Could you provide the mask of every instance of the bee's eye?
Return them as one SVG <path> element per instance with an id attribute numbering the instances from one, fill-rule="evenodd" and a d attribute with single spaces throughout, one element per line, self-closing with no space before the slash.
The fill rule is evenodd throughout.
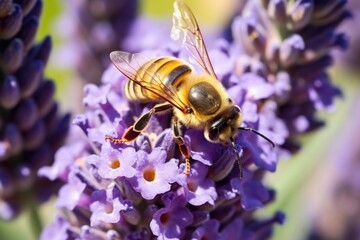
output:
<path id="1" fill-rule="evenodd" d="M 214 141 L 218 140 L 219 134 L 219 129 L 215 127 L 211 127 L 213 128 L 210 128 L 209 133 L 209 139 L 213 141 Z"/>

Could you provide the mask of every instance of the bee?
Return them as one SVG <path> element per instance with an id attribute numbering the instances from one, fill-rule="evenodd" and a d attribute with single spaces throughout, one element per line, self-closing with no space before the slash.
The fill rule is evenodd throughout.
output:
<path id="1" fill-rule="evenodd" d="M 182 36 L 183 46 L 189 52 L 192 59 L 200 65 L 204 72 L 200 74 L 194 73 L 192 66 L 183 60 L 172 57 L 158 57 L 152 59 L 140 54 L 134 54 L 121 51 L 110 52 L 110 58 L 117 69 L 130 80 L 125 84 L 125 95 L 129 100 L 141 102 L 156 102 L 155 106 L 138 118 L 134 124 L 126 130 L 121 139 L 105 135 L 105 139 L 115 144 L 130 142 L 136 139 L 146 127 L 152 115 L 173 110 L 171 125 L 175 141 L 185 159 L 185 174 L 189 176 L 191 155 L 189 149 L 185 142 L 181 129 L 182 125 L 193 128 L 203 129 L 205 138 L 210 142 L 222 144 L 226 146 L 231 145 L 237 157 L 241 178 L 243 174 L 242 164 L 234 140 L 240 130 L 251 131 L 268 141 L 271 145 L 275 146 L 273 142 L 262 134 L 251 128 L 241 127 L 242 119 L 241 110 L 229 96 L 214 72 L 199 26 L 190 8 L 181 1 L 174 2 L 173 25 L 171 37 L 176 40 Z"/>

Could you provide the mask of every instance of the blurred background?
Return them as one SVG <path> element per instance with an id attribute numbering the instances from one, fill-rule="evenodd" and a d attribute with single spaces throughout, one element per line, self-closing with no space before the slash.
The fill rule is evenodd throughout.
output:
<path id="1" fill-rule="evenodd" d="M 277 226 L 273 239 L 360 239 L 360 173 L 360 96 L 360 75 L 359 71 L 360 57 L 359 53 L 360 35 L 357 24 L 359 20 L 357 14 L 360 8 L 356 0 L 351 0 L 350 4 L 354 17 L 343 24 L 340 29 L 350 34 L 350 48 L 344 53 L 335 50 L 335 63 L 331 70 L 332 79 L 343 91 L 343 98 L 338 98 L 334 109 L 330 112 L 322 112 L 319 117 L 325 120 L 327 126 L 315 132 L 304 136 L 299 140 L 304 144 L 301 151 L 291 158 L 280 161 L 276 172 L 267 176 L 267 184 L 277 191 L 277 196 L 275 202 L 258 212 L 259 216 L 280 209 L 286 213 L 287 219 L 283 226 Z M 84 56 L 72 56 L 72 49 L 82 42 L 77 39 L 78 31 L 83 31 L 76 26 L 76 3 L 60 0 L 45 1 L 37 39 L 40 40 L 50 34 L 53 40 L 53 50 L 46 71 L 46 76 L 53 78 L 56 82 L 57 90 L 56 97 L 60 102 L 63 111 L 69 111 L 75 114 L 82 111 L 81 103 L 83 86 L 86 82 L 80 79 L 85 77 L 96 83 L 108 62 L 100 63 L 99 69 L 88 69 L 84 59 L 77 59 Z M 227 26 L 231 19 L 241 7 L 241 1 L 235 0 L 217 1 L 190 0 L 186 1 L 196 15 L 205 36 L 211 38 Z M 35 239 L 30 228 L 31 219 L 26 211 L 11 223 L 5 222 L 0 222 L 0 239 Z M 155 20 L 168 21 L 171 27 L 172 1 L 148 0 L 141 0 L 139 4 L 139 10 L 138 15 L 145 16 Z M 54 206 L 53 201 L 41 207 L 41 215 L 45 224 L 53 220 Z M 160 29 L 148 29 L 157 33 Z M 104 37 L 101 41 L 107 42 L 108 38 Z M 206 3 L 206 11 L 203 10 Z"/>

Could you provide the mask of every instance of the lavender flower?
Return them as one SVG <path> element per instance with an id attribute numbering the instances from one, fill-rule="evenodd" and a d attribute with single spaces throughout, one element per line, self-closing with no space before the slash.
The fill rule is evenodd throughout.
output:
<path id="1" fill-rule="evenodd" d="M 210 179 L 206 178 L 207 168 L 209 167 L 199 162 L 193 164 L 191 169 L 191 173 L 188 178 L 185 174 L 181 174 L 178 178 L 177 182 L 181 185 L 185 193 L 186 200 L 191 204 L 195 206 L 199 206 L 208 203 L 212 205 L 215 204 L 214 200 L 218 198 L 216 190 L 214 181 Z"/>
<path id="2" fill-rule="evenodd" d="M 284 223 L 284 216 L 280 211 L 267 219 L 259 219 L 253 215 L 254 211 L 275 200 L 275 192 L 264 185 L 263 177 L 266 172 L 275 172 L 279 156 L 291 153 L 290 141 L 295 133 L 307 131 L 315 126 L 314 115 L 317 110 L 332 105 L 332 97 L 338 93 L 324 74 L 323 58 L 332 46 L 339 46 L 336 41 L 324 48 L 305 53 L 310 30 L 304 30 L 314 18 L 307 11 L 324 7 L 313 3 L 303 5 L 300 1 L 293 5 L 291 15 L 278 13 L 282 8 L 276 4 L 285 2 L 280 1 L 266 2 L 262 5 L 251 0 L 245 4 L 244 16 L 235 19 L 232 25 L 234 41 L 230 42 L 220 38 L 209 52 L 217 75 L 232 99 L 242 109 L 243 125 L 258 130 L 270 138 L 279 146 L 274 149 L 263 139 L 249 132 L 240 132 L 234 141 L 242 160 L 244 169 L 244 177 L 240 179 L 234 150 L 223 145 L 210 143 L 203 137 L 203 131 L 198 129 L 185 129 L 184 139 L 193 159 L 190 176 L 185 176 L 183 159 L 174 141 L 170 126 L 171 114 L 154 116 L 143 133 L 132 143 L 110 144 L 105 141 L 105 136 L 121 137 L 140 115 L 152 108 L 153 104 L 129 102 L 125 97 L 123 90 L 126 79 L 111 65 L 104 74 L 101 86 L 88 85 L 85 89 L 86 95 L 84 101 L 87 112 L 78 116 L 74 121 L 88 139 L 82 150 L 74 149 L 74 144 L 62 147 L 74 153 L 74 161 L 60 171 L 58 163 L 67 151 L 60 150 L 53 167 L 41 169 L 41 174 L 66 181 L 63 189 L 74 188 L 74 197 L 59 196 L 58 202 L 64 214 L 57 216 L 57 220 L 44 231 L 41 240 L 53 235 L 62 238 L 127 239 L 233 239 L 270 239 L 275 223 Z M 184 50 L 165 43 L 156 49 L 141 49 L 151 56 L 175 56 L 188 61 Z M 289 20 L 288 30 L 281 28 L 284 39 L 278 38 L 277 44 L 268 44 L 278 29 L 274 19 L 284 19 Z M 321 68 L 314 72 L 307 72 L 313 64 Z M 303 72 L 308 74 L 305 79 L 299 78 Z M 336 25 L 326 24 L 325 30 Z M 158 39 L 168 39 L 167 35 Z M 285 109 L 294 109 L 290 113 Z"/>
<path id="3" fill-rule="evenodd" d="M 68 45 L 63 47 L 62 51 L 72 51 L 70 61 L 74 64 L 81 79 L 87 82 L 99 83 L 101 75 L 110 62 L 107 54 L 114 49 L 124 49 L 122 42 L 127 35 L 137 12 L 138 4 L 138 0 L 127 0 L 115 1 L 103 0 L 87 1 L 77 0 L 75 1 L 68 1 L 67 10 L 62 21 L 68 25 L 64 35 L 68 35 Z"/>
<path id="4" fill-rule="evenodd" d="M 129 178 L 133 177 L 135 175 L 136 171 L 134 167 L 132 167 L 134 163 L 137 159 L 137 155 L 134 148 L 126 148 L 121 152 L 111 147 L 110 144 L 103 144 L 100 156 L 94 154 L 90 157 L 94 158 L 88 160 L 97 166 L 99 170 L 99 174 L 102 178 L 109 179 L 116 179 L 120 175 Z"/>
<path id="5" fill-rule="evenodd" d="M 136 165 L 136 173 L 134 177 L 129 180 L 131 184 L 135 191 L 139 192 L 143 198 L 149 200 L 153 199 L 157 195 L 169 191 L 172 183 L 176 181 L 177 168 L 177 164 L 172 160 L 165 162 L 166 158 L 166 152 L 162 149 L 154 148 L 149 155 L 143 151 L 138 151 L 138 155 Z"/>
<path id="6" fill-rule="evenodd" d="M 153 215 L 153 218 L 150 223 L 150 228 L 153 234 L 159 238 L 157 239 L 179 239 L 184 237 L 185 233 L 185 228 L 190 225 L 193 220 L 193 216 L 189 209 L 185 206 L 186 202 L 182 195 L 178 196 L 173 192 L 166 193 L 162 197 L 162 201 L 165 206 L 156 211 Z"/>
<path id="7" fill-rule="evenodd" d="M 347 36 L 343 33 L 339 33 L 335 30 L 343 21 L 351 16 L 346 8 L 346 1 L 334 0 L 325 2 L 321 1 L 303 1 L 265 0 L 260 3 L 256 1 L 249 1 L 246 5 L 241 16 L 236 17 L 232 25 L 233 39 L 238 46 L 238 53 L 231 51 L 231 55 L 237 55 L 239 73 L 252 72 L 266 79 L 268 83 L 273 84 L 277 93 L 273 99 L 278 105 L 276 111 L 277 116 L 284 119 L 290 134 L 283 146 L 291 152 L 299 148 L 293 139 L 296 135 L 313 130 L 324 125 L 324 122 L 316 118 L 316 111 L 333 108 L 334 98 L 341 95 L 341 90 L 332 84 L 327 69 L 332 65 L 333 61 L 330 50 L 337 48 L 343 50 L 347 48 Z M 243 53 L 247 55 L 245 59 Z"/>
<path id="8" fill-rule="evenodd" d="M 91 202 L 90 209 L 92 213 L 90 220 L 90 224 L 93 226 L 101 226 L 103 222 L 112 223 L 118 223 L 121 217 L 119 213 L 129 210 L 131 207 L 131 202 L 123 199 L 120 192 L 113 182 L 106 190 L 100 190 L 93 192 Z"/>
<path id="9" fill-rule="evenodd" d="M 51 80 L 44 78 L 43 72 L 48 60 L 51 48 L 51 38 L 47 37 L 39 43 L 32 44 L 38 27 L 43 2 L 39 0 L 25 1 L 18 1 L 2 0 L 0 4 L 0 95 L 0 161 L 0 199 L 1 203 L 0 218 L 5 219 L 11 219 L 16 216 L 29 200 L 35 203 L 46 201 L 57 186 L 56 182 L 51 182 L 45 179 L 39 179 L 36 173 L 39 168 L 52 163 L 52 157 L 57 148 L 62 144 L 67 132 L 69 124 L 69 115 L 59 115 L 58 110 L 58 105 L 53 99 L 55 91 L 55 85 Z M 24 198 L 24 194 L 29 198 Z"/>
<path id="10" fill-rule="evenodd" d="M 262 236 L 263 231 L 269 232 L 274 223 L 283 223 L 283 217 L 276 217 L 266 220 L 256 220 L 251 217 L 241 218 L 242 214 L 251 215 L 250 211 L 265 205 L 274 199 L 273 191 L 266 188 L 258 178 L 264 170 L 260 165 L 273 153 L 273 158 L 277 160 L 278 152 L 271 153 L 267 143 L 257 138 L 249 140 L 239 137 L 237 142 L 245 161 L 246 168 L 254 163 L 253 155 L 259 163 L 258 170 L 246 170 L 244 178 L 240 180 L 238 167 L 234 167 L 235 157 L 233 150 L 218 144 L 212 144 L 205 140 L 202 131 L 192 129 L 186 130 L 185 140 L 191 150 L 191 154 L 196 161 L 192 164 L 190 177 L 184 175 L 184 163 L 173 139 L 169 124 L 170 118 L 169 114 L 152 118 L 145 133 L 132 144 L 113 145 L 105 141 L 105 135 L 121 136 L 137 117 L 152 106 L 131 103 L 124 97 L 121 86 L 125 80 L 118 72 L 114 80 L 115 68 L 111 66 L 104 75 L 103 81 L 108 83 L 98 87 L 91 85 L 87 87 L 85 101 L 88 111 L 75 119 L 74 123 L 80 127 L 90 141 L 90 145 L 84 145 L 83 152 L 74 144 L 63 147 L 56 156 L 56 161 L 52 168 L 42 168 L 40 172 L 44 175 L 54 177 L 55 172 L 61 180 L 65 176 L 65 184 L 59 194 L 58 205 L 67 216 L 77 219 L 76 224 L 69 222 L 70 218 L 62 217 L 55 224 L 56 228 L 52 225 L 43 233 L 42 240 L 50 234 L 57 234 L 62 237 L 84 238 L 85 236 L 106 239 L 109 233 L 115 239 L 150 239 L 154 237 L 165 239 L 191 238 L 191 236 L 204 235 L 204 229 L 208 228 L 208 221 L 220 227 L 212 232 L 210 236 L 227 236 L 233 233 L 232 224 L 236 227 L 240 224 L 243 230 L 242 235 Z M 242 106 L 251 105 L 257 98 L 251 94 L 251 99 L 245 99 L 248 88 L 244 85 L 231 95 L 244 95 L 238 102 Z M 58 163 L 64 158 L 68 158 L 68 152 L 73 152 L 74 162 L 60 172 Z M 253 115 L 247 117 L 249 123 L 260 124 L 256 110 L 248 110 Z M 169 47 L 165 47 L 162 51 L 174 56 Z M 53 232 L 57 228 L 66 229 L 60 232 Z M 283 138 L 279 136 L 277 141 L 281 142 Z M 272 91 L 265 91 L 268 96 Z"/>
<path id="11" fill-rule="evenodd" d="M 85 114 L 77 117 L 74 121 L 92 140 L 91 148 L 87 145 L 71 144 L 59 150 L 52 168 L 41 168 L 41 174 L 52 178 L 56 175 L 68 183 L 61 189 L 57 205 L 68 215 L 81 221 L 74 225 L 60 215 L 59 220 L 44 231 L 42 239 L 56 232 L 57 236 L 81 238 L 88 236 L 105 239 L 110 235 L 116 239 L 123 237 L 127 239 L 149 239 L 154 235 L 160 239 L 179 238 L 201 235 L 205 236 L 204 229 L 208 228 L 208 221 L 219 226 L 228 226 L 222 231 L 214 229 L 210 236 L 228 236 L 235 233 L 230 226 L 241 227 L 243 231 L 242 236 L 262 236 L 264 230 L 268 233 L 274 223 L 284 221 L 281 214 L 267 220 L 255 221 L 251 218 L 237 219 L 241 214 L 262 206 L 273 200 L 273 193 L 259 181 L 254 179 L 255 173 L 248 171 L 240 182 L 238 168 L 233 168 L 235 157 L 232 151 L 223 146 L 208 143 L 198 130 L 189 130 L 186 136 L 194 157 L 199 161 L 193 163 L 190 177 L 186 177 L 183 173 L 184 164 L 177 165 L 182 156 L 176 150 L 172 135 L 167 121 L 162 121 L 170 116 L 162 116 L 152 119 L 147 129 L 148 133 L 141 136 L 131 145 L 124 144 L 119 146 L 111 145 L 103 140 L 106 134 L 122 134 L 126 128 L 132 124 L 134 114 L 138 115 L 142 112 L 139 107 L 130 112 L 123 105 L 127 101 L 117 89 L 118 82 L 113 85 L 105 85 L 98 88 L 94 86 L 85 98 L 90 99 L 94 92 L 103 94 L 108 97 L 96 97 L 86 101 L 89 111 Z M 68 159 L 70 152 L 75 161 L 67 164 L 66 169 L 59 169 L 62 159 Z M 57 227 L 63 230 L 60 232 L 56 231 Z M 94 129 L 98 129 L 94 138 Z M 113 66 L 107 71 L 114 71 Z M 119 81 L 125 80 L 120 75 Z M 116 115 L 114 109 L 119 109 Z"/>

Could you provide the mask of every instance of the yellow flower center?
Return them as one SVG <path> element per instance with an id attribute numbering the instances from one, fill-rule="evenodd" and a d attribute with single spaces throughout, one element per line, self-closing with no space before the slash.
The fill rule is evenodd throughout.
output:
<path id="1" fill-rule="evenodd" d="M 113 212 L 113 208 L 112 204 L 106 204 L 104 208 L 105 212 L 108 214 L 112 213 Z"/>
<path id="2" fill-rule="evenodd" d="M 150 182 L 154 181 L 156 176 L 156 172 L 154 168 L 149 166 L 145 168 L 143 172 L 143 176 L 146 181 Z"/>
<path id="3" fill-rule="evenodd" d="M 85 165 L 85 161 L 84 157 L 80 157 L 75 160 L 75 164 L 82 167 Z"/>
<path id="4" fill-rule="evenodd" d="M 198 186 L 196 183 L 192 182 L 188 182 L 187 185 L 188 189 L 192 192 L 195 192 L 197 190 Z"/>
<path id="5" fill-rule="evenodd" d="M 119 160 L 117 159 L 113 159 L 115 160 L 111 160 L 109 163 L 109 166 L 111 169 L 115 169 L 120 168 L 121 164 Z"/>

